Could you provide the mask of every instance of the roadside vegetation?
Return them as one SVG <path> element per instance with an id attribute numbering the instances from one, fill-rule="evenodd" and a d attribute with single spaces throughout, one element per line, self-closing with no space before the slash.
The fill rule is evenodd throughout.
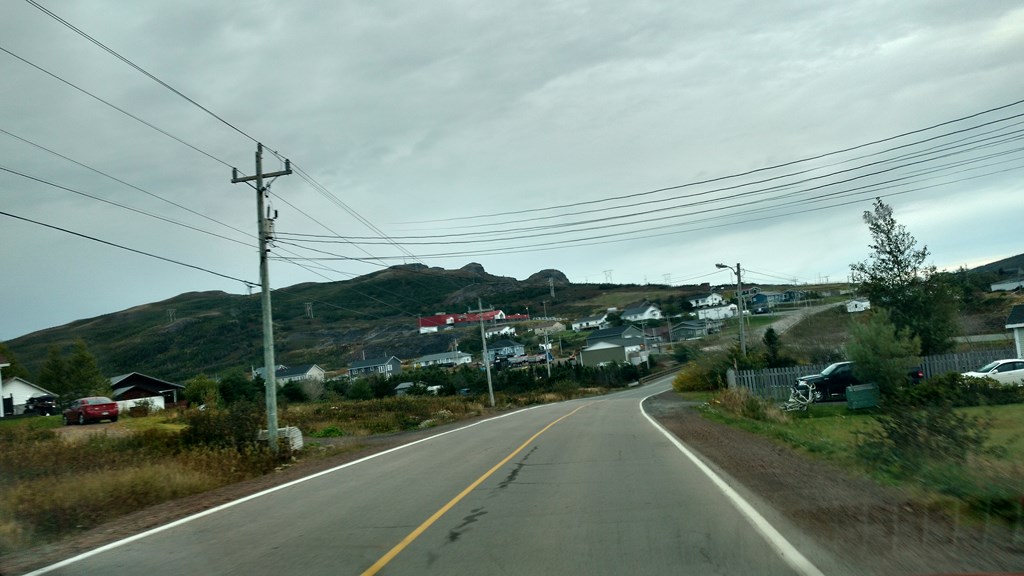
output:
<path id="1" fill-rule="evenodd" d="M 249 380 L 238 372 L 219 379 L 197 378 L 189 381 L 185 393 L 194 406 L 135 417 L 127 416 L 114 424 L 62 427 L 60 415 L 0 420 L 0 541 L 0 554 L 54 541 L 153 505 L 270 473 L 298 462 L 363 449 L 366 437 L 432 427 L 530 405 L 600 394 L 635 383 L 648 370 L 627 365 L 596 369 L 558 366 L 548 379 L 544 367 L 497 371 L 493 376 L 497 407 L 490 408 L 485 373 L 468 367 L 451 371 L 437 368 L 402 374 L 421 384 L 407 396 L 394 396 L 395 381 L 371 378 L 354 382 L 331 382 L 318 386 L 286 387 L 279 396 L 279 425 L 298 427 L 307 437 L 306 449 L 292 453 L 284 441 L 276 454 L 256 438 L 265 424 L 262 382 Z M 442 387 L 438 395 L 427 393 L 426 382 Z M 344 442 L 327 442 L 340 437 Z"/>
<path id="2" fill-rule="evenodd" d="M 889 485 L 898 485 L 912 492 L 924 504 L 957 514 L 965 509 L 979 518 L 1001 518 L 1017 529 L 1024 529 L 1024 387 L 1004 386 L 991 380 L 966 378 L 956 373 L 935 376 L 919 384 L 908 383 L 906 371 L 921 355 L 954 350 L 957 318 L 1008 312 L 1007 295 L 986 296 L 987 286 L 966 274 L 943 274 L 924 264 L 928 248 L 917 249 L 915 239 L 894 220 L 891 209 L 880 201 L 864 217 L 873 236 L 871 259 L 850 266 L 863 291 L 871 296 L 872 311 L 856 315 L 826 312 L 800 323 L 783 338 L 768 334 L 744 356 L 735 347 L 725 351 L 688 350 L 676 353 L 687 362 L 674 381 L 676 391 L 713 391 L 702 412 L 709 418 L 761 434 Z M 876 408 L 851 411 L 844 405 L 812 404 L 806 412 L 780 412 L 778 403 L 751 395 L 746 389 L 726 389 L 725 370 L 769 367 L 793 359 L 805 362 L 852 360 L 858 380 L 877 384 L 881 398 Z"/>

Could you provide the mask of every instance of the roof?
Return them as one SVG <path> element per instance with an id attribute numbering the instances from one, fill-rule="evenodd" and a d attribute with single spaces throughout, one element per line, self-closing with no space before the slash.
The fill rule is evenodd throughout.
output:
<path id="1" fill-rule="evenodd" d="M 635 326 L 627 325 L 611 327 L 592 332 L 587 338 L 588 341 L 605 340 L 611 338 L 622 338 L 627 331 L 631 331 L 641 332 L 636 338 L 642 338 L 642 332 L 638 329 Z"/>
<path id="2" fill-rule="evenodd" d="M 716 293 L 712 292 L 713 293 L 698 294 L 689 298 L 690 301 L 698 300 L 702 300 L 710 298 L 712 296 L 717 296 L 722 297 Z"/>
<path id="3" fill-rule="evenodd" d="M 656 304 L 649 303 L 645 303 L 640 305 L 626 308 L 621 315 L 625 316 L 637 314 L 643 314 L 648 310 L 652 308 L 657 308 Z"/>
<path id="4" fill-rule="evenodd" d="M 110 378 L 111 387 L 116 389 L 119 388 L 127 389 L 136 386 L 148 384 L 152 387 L 154 385 L 161 386 L 165 388 L 170 387 L 180 389 L 185 389 L 184 385 L 166 381 L 150 376 L 136 372 L 132 372 Z"/>
<path id="5" fill-rule="evenodd" d="M 575 323 L 594 322 L 601 321 L 607 318 L 608 313 L 602 313 L 598 315 L 587 316 L 580 318 Z"/>
<path id="6" fill-rule="evenodd" d="M 595 349 L 607 347 L 601 345 L 608 344 L 625 348 L 630 347 L 642 346 L 645 341 L 641 338 L 630 338 L 608 337 L 596 341 L 588 339 L 588 343 L 587 349 Z M 593 344 L 588 344 L 592 341 L 593 341 Z"/>
<path id="7" fill-rule="evenodd" d="M 510 347 L 514 347 L 525 346 L 522 344 L 509 339 L 503 339 L 491 343 L 488 347 L 493 349 Z"/>
<path id="8" fill-rule="evenodd" d="M 36 389 L 45 394 L 56 396 L 56 394 L 46 389 L 23 378 L 17 376 L 13 376 L 2 380 L 3 386 L 8 386 L 17 381 L 21 382 L 26 385 Z"/>
<path id="9" fill-rule="evenodd" d="M 1006 326 L 1007 329 L 1024 327 L 1024 304 L 1019 304 L 1014 306 L 1013 306 L 1007 319 Z"/>
<path id="10" fill-rule="evenodd" d="M 426 355 L 420 357 L 416 359 L 416 362 L 427 362 L 456 359 L 467 357 L 471 357 L 471 355 L 467 353 L 459 351 L 454 352 L 445 352 Z"/>
<path id="11" fill-rule="evenodd" d="M 293 367 L 278 368 L 275 372 L 275 377 L 290 377 L 304 375 L 308 374 L 313 368 L 319 368 L 322 370 L 317 364 L 306 364 Z"/>
<path id="12" fill-rule="evenodd" d="M 384 357 L 378 358 L 368 359 L 353 361 L 351 364 L 350 369 L 356 369 L 379 366 L 387 364 L 394 360 L 398 361 L 397 357 L 392 355 L 392 356 L 385 358 Z"/>

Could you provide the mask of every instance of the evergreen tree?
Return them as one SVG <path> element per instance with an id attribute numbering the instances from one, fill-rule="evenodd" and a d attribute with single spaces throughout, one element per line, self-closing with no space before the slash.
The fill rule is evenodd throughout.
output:
<path id="1" fill-rule="evenodd" d="M 862 382 L 869 382 L 878 384 L 881 394 L 889 396 L 905 384 L 908 370 L 917 363 L 917 358 L 920 353 L 920 341 L 906 330 L 900 330 L 891 322 L 885 308 L 871 311 L 867 321 L 854 323 L 851 327 L 851 340 L 846 347 L 849 358 L 854 362 L 854 375 Z"/>
<path id="2" fill-rule="evenodd" d="M 29 380 L 30 376 L 28 370 L 21 366 L 13 354 L 4 343 L 0 343 L 0 358 L 4 358 L 9 365 L 0 371 L 0 377 L 5 379 L 14 377 L 18 377 Z"/>
<path id="3" fill-rule="evenodd" d="M 945 352 L 952 348 L 952 337 L 956 332 L 956 299 L 949 285 L 936 275 L 936 267 L 924 264 L 929 254 L 927 247 L 917 248 L 915 238 L 901 225 L 896 222 L 891 207 L 876 198 L 873 211 L 866 211 L 863 216 L 872 236 L 871 259 L 850 265 L 854 280 L 859 283 L 859 291 L 870 300 L 873 307 L 883 307 L 888 310 L 890 319 L 898 330 L 909 330 L 910 334 L 919 338 L 922 353 L 928 355 Z"/>
<path id="4" fill-rule="evenodd" d="M 67 364 L 59 350 L 56 346 L 51 346 L 48 350 L 48 356 L 40 371 L 38 379 L 39 385 L 59 396 L 70 396 L 71 392 L 67 383 L 68 381 Z"/>
<path id="5" fill-rule="evenodd" d="M 71 354 L 65 365 L 66 381 L 67 389 L 74 398 L 91 395 L 104 396 L 112 396 L 112 391 L 109 379 L 103 376 L 95 358 L 89 351 L 84 341 L 80 338 L 75 344 Z"/>

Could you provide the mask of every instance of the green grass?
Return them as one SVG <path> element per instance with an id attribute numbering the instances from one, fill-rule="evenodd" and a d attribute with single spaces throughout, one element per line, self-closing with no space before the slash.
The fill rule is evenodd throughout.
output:
<path id="1" fill-rule="evenodd" d="M 43 416 L 20 418 L 6 418 L 0 419 L 0 429 L 7 428 L 28 428 L 36 430 L 59 428 L 63 425 L 62 418 L 59 414 L 54 416 Z"/>
<path id="2" fill-rule="evenodd" d="M 899 485 L 909 490 L 925 503 L 952 499 L 961 501 L 971 510 L 982 514 L 989 510 L 1008 510 L 1004 516 L 1011 522 L 1015 521 L 1011 514 L 1024 495 L 1024 476 L 1021 464 L 1024 460 L 1024 404 L 962 408 L 958 412 L 987 419 L 991 423 L 989 440 L 982 452 L 969 455 L 966 463 L 927 460 L 911 475 L 903 475 L 877 469 L 859 458 L 856 449 L 861 433 L 873 430 L 877 425 L 870 412 L 847 410 L 844 404 L 813 405 L 807 413 L 791 413 L 779 418 L 769 416 L 758 420 L 740 416 L 736 406 L 742 406 L 742 402 L 717 396 L 703 412 L 705 417 L 764 436 L 791 447 L 811 457 L 823 459 L 858 474 L 870 476 L 883 483 Z"/>

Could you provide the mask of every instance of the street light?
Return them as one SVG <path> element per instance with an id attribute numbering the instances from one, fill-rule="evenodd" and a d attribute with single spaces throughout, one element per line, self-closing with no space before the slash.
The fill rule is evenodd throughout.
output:
<path id="1" fill-rule="evenodd" d="M 737 280 L 737 295 L 739 318 L 739 336 L 741 353 L 745 358 L 746 352 L 744 318 L 743 314 L 744 308 L 742 293 L 741 274 L 741 268 L 740 263 L 736 264 L 735 270 L 731 267 L 717 262 L 716 267 L 720 269 L 728 269 L 735 272 Z"/>

